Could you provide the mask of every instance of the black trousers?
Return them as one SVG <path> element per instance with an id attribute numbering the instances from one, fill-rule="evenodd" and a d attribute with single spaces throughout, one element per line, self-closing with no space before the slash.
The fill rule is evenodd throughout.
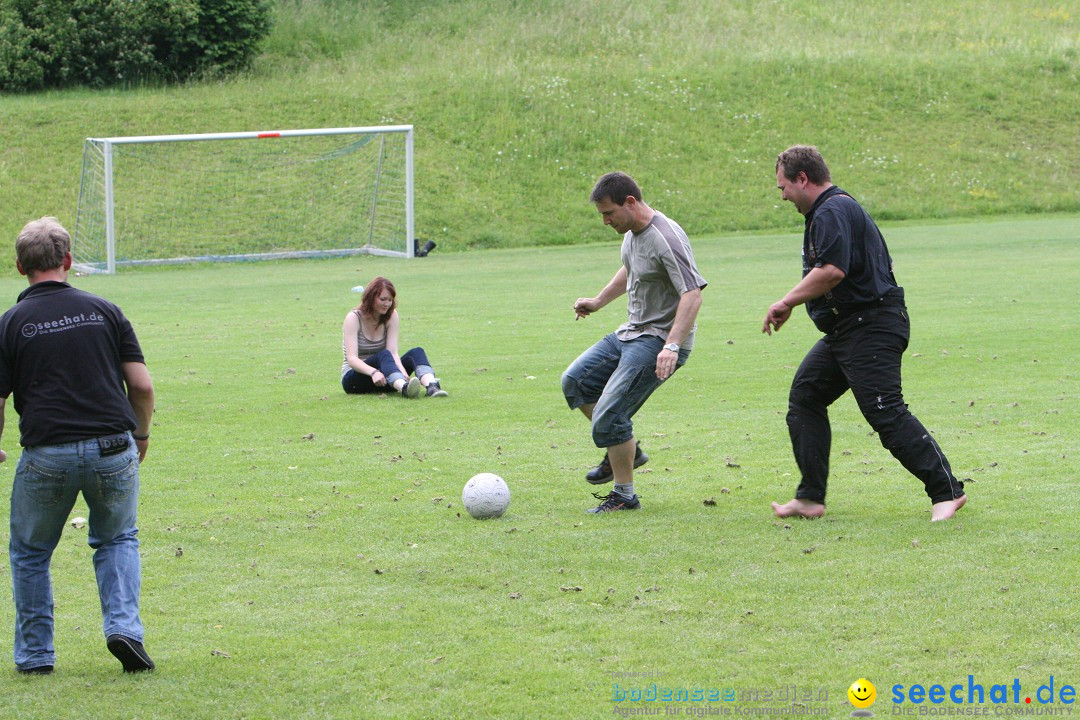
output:
<path id="1" fill-rule="evenodd" d="M 863 415 L 878 435 L 882 445 L 892 453 L 906 469 L 923 482 L 933 504 L 963 496 L 963 484 L 954 477 L 946 457 L 928 431 L 909 410 L 903 399 L 901 383 L 901 356 L 908 346 L 910 327 L 906 308 L 902 306 L 883 306 L 855 313 L 841 320 L 831 332 L 816 343 L 798 368 L 791 387 L 787 420 L 795 458 L 801 473 L 801 481 L 795 497 L 824 503 L 829 467 L 831 434 L 827 408 L 850 388 Z"/>

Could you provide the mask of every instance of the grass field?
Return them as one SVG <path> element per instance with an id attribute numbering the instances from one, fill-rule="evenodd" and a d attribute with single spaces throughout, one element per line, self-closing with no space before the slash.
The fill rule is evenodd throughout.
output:
<path id="1" fill-rule="evenodd" d="M 876 715 L 891 714 L 893 685 L 1013 684 L 1031 696 L 1053 676 L 1056 690 L 1078 684 L 1077 513 L 1080 325 L 1072 308 L 1080 275 L 1075 216 L 950 224 L 885 224 L 899 279 L 908 292 L 914 332 L 905 367 L 906 399 L 941 443 L 972 499 L 956 520 L 932 525 L 922 488 L 881 448 L 848 396 L 833 411 L 834 465 L 828 516 L 818 521 L 776 522 L 768 501 L 789 499 L 796 483 L 783 417 L 789 378 L 816 335 L 802 313 L 771 339 L 759 333 L 764 310 L 799 276 L 799 237 L 793 234 L 696 237 L 694 251 L 708 286 L 691 361 L 639 413 L 635 431 L 653 459 L 636 475 L 643 511 L 595 518 L 582 512 L 594 503 L 581 474 L 599 459 L 582 417 L 564 406 L 557 378 L 574 356 L 626 317 L 621 302 L 582 322 L 573 322 L 572 300 L 598 291 L 616 269 L 618 245 L 582 202 L 599 242 L 575 248 L 535 248 L 447 254 L 407 262 L 376 258 L 154 269 L 73 281 L 120 303 L 138 330 L 159 395 L 150 453 L 142 471 L 140 526 L 144 564 L 143 616 L 157 673 L 125 677 L 104 647 L 85 530 L 67 530 L 54 559 L 59 668 L 47 679 L 0 672 L 0 718 L 568 718 L 609 716 L 622 707 L 694 714 L 723 702 L 613 703 L 615 687 L 732 688 L 744 707 L 821 709 L 829 717 L 848 717 L 847 687 L 862 676 L 877 685 Z M 404 344 L 426 347 L 451 397 L 441 401 L 343 395 L 339 383 L 341 318 L 359 297 L 348 290 L 380 273 L 399 288 Z M 459 506 L 461 485 L 480 470 L 502 474 L 514 493 L 509 513 L 496 521 L 471 521 Z M 14 412 L 8 412 L 3 472 L 9 478 L 18 455 Z M 10 658 L 11 603 L 5 591 L 0 602 L 0 654 Z M 793 686 L 815 701 L 763 700 Z M 23 283 L 0 278 L 2 295 L 12 301 Z"/>

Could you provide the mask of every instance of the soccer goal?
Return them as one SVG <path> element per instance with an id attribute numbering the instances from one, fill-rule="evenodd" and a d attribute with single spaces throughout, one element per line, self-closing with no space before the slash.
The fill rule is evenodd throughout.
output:
<path id="1" fill-rule="evenodd" d="M 414 256 L 413 159 L 413 127 L 391 126 L 86 139 L 73 251 L 74 265 L 79 271 L 113 273 L 118 266 L 205 261 L 245 260 L 371 254 L 410 257 Z"/>

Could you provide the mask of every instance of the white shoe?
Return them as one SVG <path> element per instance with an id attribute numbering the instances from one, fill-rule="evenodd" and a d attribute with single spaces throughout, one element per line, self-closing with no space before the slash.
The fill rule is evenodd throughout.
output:
<path id="1" fill-rule="evenodd" d="M 402 386 L 401 393 L 404 398 L 410 399 L 414 399 L 419 397 L 422 387 L 422 385 L 419 379 L 415 377 L 411 377 L 407 383 Z"/>

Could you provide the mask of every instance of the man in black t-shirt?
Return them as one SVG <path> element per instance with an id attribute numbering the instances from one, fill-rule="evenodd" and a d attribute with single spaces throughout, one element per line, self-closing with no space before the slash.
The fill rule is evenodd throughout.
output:
<path id="1" fill-rule="evenodd" d="M 26 224 L 16 243 L 17 267 L 31 284 L 0 319 L 0 436 L 4 430 L 3 413 L 7 397 L 13 394 L 23 448 L 12 486 L 9 550 L 16 615 L 14 658 L 19 673 L 49 674 L 55 665 L 53 606 L 49 564 L 68 516 L 80 491 L 89 509 L 88 543 L 92 547 L 107 647 L 129 673 L 155 668 L 143 645 L 143 628 L 139 614 L 141 567 L 136 521 L 140 462 L 146 457 L 155 394 L 135 332 L 119 308 L 106 300 L 71 287 L 66 281 L 72 261 L 69 235 L 55 218 L 48 217 Z M 0 463 L 7 459 L 0 449 Z"/>
<path id="2" fill-rule="evenodd" d="M 908 411 L 901 389 L 901 358 L 908 345 L 910 326 L 903 292 L 892 274 L 892 262 L 883 238 L 872 219 L 855 200 L 831 183 L 829 170 L 816 147 L 795 145 L 779 155 L 776 164 L 777 186 L 784 200 L 791 201 L 805 217 L 802 280 L 767 311 L 762 331 L 770 335 L 787 321 L 794 307 L 805 302 L 809 316 L 825 335 L 808 353 L 796 373 L 790 390 L 787 422 L 797 464 L 802 476 L 793 501 L 772 504 L 777 517 L 819 517 L 824 514 L 831 439 L 827 408 L 850 388 L 861 411 L 878 435 L 883 446 L 923 483 L 932 503 L 931 521 L 948 520 L 967 502 L 962 483 L 955 478 L 945 456 L 927 429 Z"/>

